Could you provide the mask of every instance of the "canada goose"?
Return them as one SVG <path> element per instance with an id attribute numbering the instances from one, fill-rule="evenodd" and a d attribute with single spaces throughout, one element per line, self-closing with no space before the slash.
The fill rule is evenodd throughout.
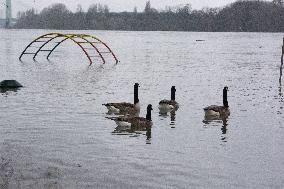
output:
<path id="1" fill-rule="evenodd" d="M 159 103 L 159 108 L 160 112 L 169 112 L 167 111 L 177 110 L 179 108 L 179 104 L 175 101 L 175 93 L 176 91 L 175 86 L 172 86 L 171 89 L 171 100 L 161 100 Z"/>
<path id="2" fill-rule="evenodd" d="M 150 103 L 147 107 L 147 111 L 146 118 L 142 117 L 138 117 L 128 116 L 119 117 L 107 118 L 113 120 L 114 120 L 119 127 L 131 127 L 131 130 L 141 130 L 142 128 L 146 128 L 152 126 L 151 113 L 152 109 L 152 105 Z"/>
<path id="3" fill-rule="evenodd" d="M 102 105 L 106 106 L 109 112 L 109 113 L 124 114 L 136 115 L 138 116 L 140 112 L 140 105 L 138 95 L 138 90 L 139 84 L 137 83 L 135 83 L 134 88 L 134 104 L 130 103 L 123 102 L 119 103 L 110 103 L 104 104 Z"/>
<path id="4" fill-rule="evenodd" d="M 204 108 L 205 114 L 205 116 L 211 117 L 209 116 L 214 116 L 219 117 L 217 116 L 224 117 L 228 117 L 230 115 L 229 104 L 228 106 L 227 94 L 228 88 L 226 85 L 223 89 L 223 106 L 212 105 Z"/>

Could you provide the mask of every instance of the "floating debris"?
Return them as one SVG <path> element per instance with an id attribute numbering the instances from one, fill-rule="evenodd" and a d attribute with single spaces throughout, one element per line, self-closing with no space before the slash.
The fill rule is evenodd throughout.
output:
<path id="1" fill-rule="evenodd" d="M 15 80 L 4 80 L 0 82 L 0 88 L 8 89 L 12 88 L 11 89 L 23 87 L 20 83 Z"/>

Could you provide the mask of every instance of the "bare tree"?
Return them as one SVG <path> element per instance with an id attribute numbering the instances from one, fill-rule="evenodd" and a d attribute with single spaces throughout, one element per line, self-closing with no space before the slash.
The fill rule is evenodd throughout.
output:
<path id="1" fill-rule="evenodd" d="M 275 5 L 282 6 L 283 8 L 284 2 L 283 0 L 274 0 L 272 1 Z"/>

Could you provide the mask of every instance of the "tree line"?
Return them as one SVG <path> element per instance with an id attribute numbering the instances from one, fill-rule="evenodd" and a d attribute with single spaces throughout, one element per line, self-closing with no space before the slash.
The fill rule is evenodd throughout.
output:
<path id="1" fill-rule="evenodd" d="M 146 2 L 143 12 L 138 12 L 136 7 L 130 12 L 111 12 L 107 5 L 97 4 L 91 5 L 85 13 L 79 4 L 77 10 L 73 12 L 67 9 L 65 5 L 60 3 L 54 4 L 44 9 L 38 13 L 33 9 L 18 13 L 15 28 L 51 29 L 94 30 L 123 30 L 146 31 L 193 31 L 216 32 L 284 32 L 284 9 L 282 0 L 274 0 L 269 2 L 257 0 L 240 0 L 221 8 L 204 8 L 201 10 L 192 10 L 191 5 L 187 4 L 182 6 L 171 7 L 167 7 L 163 10 L 158 10 L 152 7 L 150 1 Z"/>

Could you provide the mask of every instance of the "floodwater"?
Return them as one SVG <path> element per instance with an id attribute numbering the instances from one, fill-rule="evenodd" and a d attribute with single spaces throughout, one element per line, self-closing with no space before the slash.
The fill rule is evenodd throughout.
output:
<path id="1" fill-rule="evenodd" d="M 67 33 L 87 33 L 97 36 L 109 45 L 121 62 L 116 65 L 111 56 L 104 65 L 98 60 L 91 66 L 82 50 L 71 41 L 66 41 L 51 57 L 48 62 L 42 52 L 34 62 L 31 55 L 24 56 L 21 63 L 18 58 L 22 50 L 37 36 L 54 31 L 40 30 L 0 30 L 0 80 L 17 79 L 24 87 L 17 91 L 1 91 L 0 100 L 0 188 L 36 188 L 75 188 L 219 188 L 284 188 L 284 89 L 279 81 L 279 72 L 283 33 L 208 33 L 174 32 L 133 32 L 111 31 L 60 31 Z M 147 104 L 153 104 L 152 116 L 153 124 L 151 130 L 128 133 L 117 129 L 114 121 L 105 118 L 107 110 L 100 104 L 108 102 L 133 101 L 133 86 L 136 81 L 140 84 L 139 95 L 141 106 L 141 116 L 145 116 Z M 225 85 L 229 87 L 228 97 L 231 113 L 229 118 L 222 120 L 204 120 L 203 107 L 214 104 L 222 104 L 222 90 Z M 173 84 L 177 87 L 176 99 L 181 106 L 175 114 L 163 116 L 159 115 L 158 102 L 165 98 L 170 98 L 170 89 Z"/>

